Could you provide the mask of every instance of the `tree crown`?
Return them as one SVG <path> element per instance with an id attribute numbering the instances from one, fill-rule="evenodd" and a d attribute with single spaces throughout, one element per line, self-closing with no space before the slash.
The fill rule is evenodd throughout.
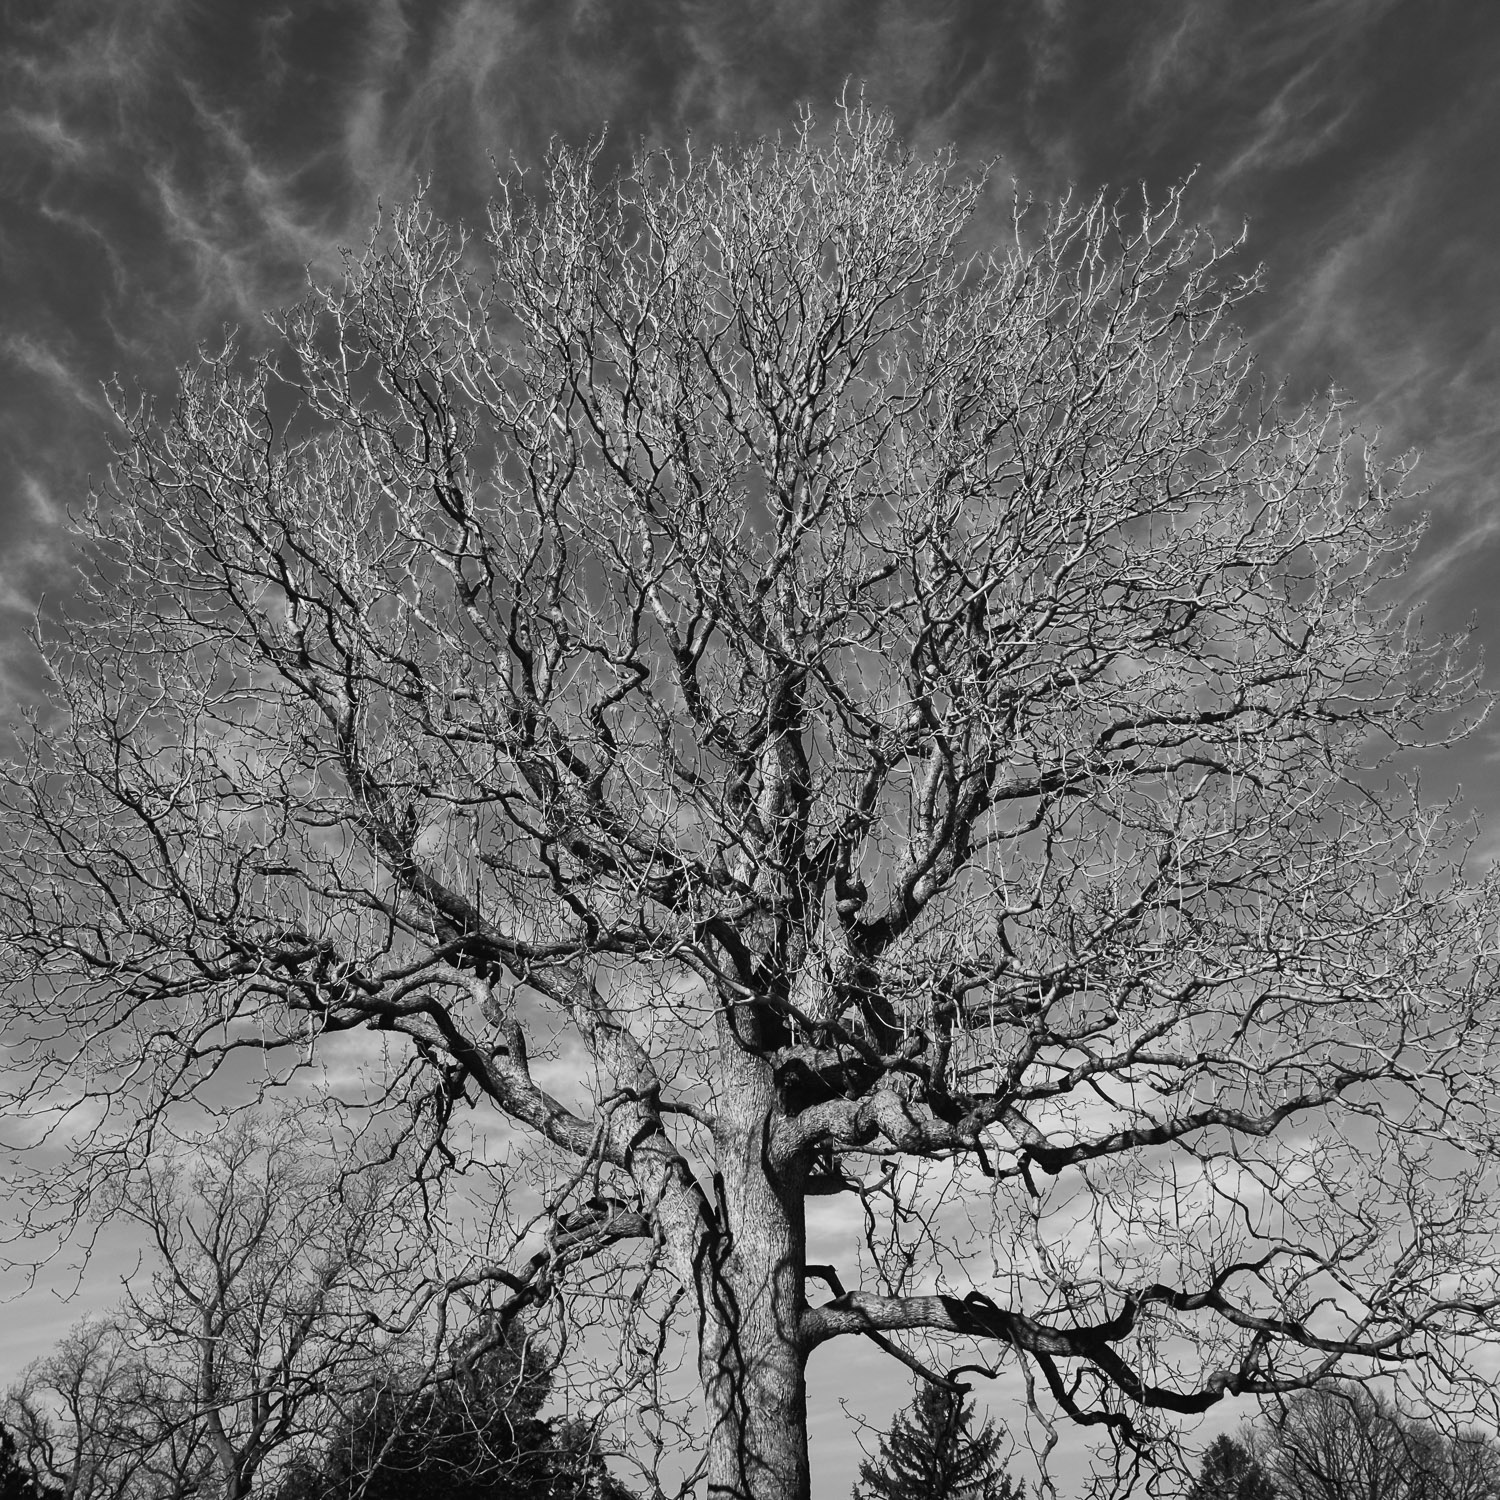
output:
<path id="1" fill-rule="evenodd" d="M 111 481 L 82 519 L 93 567 L 84 596 L 44 640 L 57 702 L 9 770 L 0 898 L 11 969 L 6 1026 L 24 1096 L 103 1124 L 94 1139 L 128 1156 L 162 1113 L 207 1087 L 286 1079 L 361 1029 L 391 1048 L 355 1090 L 425 1142 L 424 1171 L 460 1163 L 473 1139 L 527 1140 L 533 1179 L 482 1272 L 517 1305 L 542 1301 L 578 1267 L 647 1247 L 634 1317 L 691 1308 L 719 1490 L 798 1494 L 802 1364 L 826 1340 L 856 1333 L 909 1360 L 912 1329 L 1020 1358 L 1044 1407 L 1135 1440 L 1152 1411 L 1199 1412 L 1231 1392 L 1293 1391 L 1351 1359 L 1407 1366 L 1491 1328 L 1495 885 L 1462 879 L 1463 841 L 1392 758 L 1458 735 L 1478 710 L 1475 669 L 1388 603 L 1417 534 L 1402 510 L 1406 465 L 1384 466 L 1327 401 L 1299 409 L 1263 389 L 1229 319 L 1254 282 L 1229 270 L 1234 249 L 1183 223 L 1181 194 L 1134 207 L 1103 195 L 1016 214 L 997 249 L 970 251 L 990 206 L 982 185 L 898 146 L 888 119 L 855 106 L 826 133 L 642 160 L 602 187 L 592 153 L 556 152 L 536 193 L 506 185 L 474 243 L 416 204 L 394 213 L 341 281 L 277 321 L 280 347 L 260 360 L 204 356 L 167 412 L 119 403 L 125 435 Z M 820 1191 L 858 1193 L 868 1229 L 865 1285 L 808 1262 L 804 1199 Z M 657 1342 L 622 1337 L 623 1387 L 653 1390 Z"/>

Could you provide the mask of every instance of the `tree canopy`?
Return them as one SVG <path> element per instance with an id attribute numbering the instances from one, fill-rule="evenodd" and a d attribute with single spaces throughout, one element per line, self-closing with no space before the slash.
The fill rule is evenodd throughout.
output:
<path id="1" fill-rule="evenodd" d="M 1290 1393 L 1350 1368 L 1465 1395 L 1466 1356 L 1495 1326 L 1496 883 L 1469 871 L 1463 818 L 1421 798 L 1417 756 L 1465 732 L 1482 707 L 1463 640 L 1426 639 L 1399 592 L 1416 541 L 1403 462 L 1385 463 L 1333 400 L 1299 407 L 1263 385 L 1230 320 L 1255 283 L 1171 192 L 1159 201 L 1081 196 L 1004 215 L 986 183 L 899 145 L 889 120 L 857 104 L 823 128 L 724 149 L 650 153 L 606 183 L 593 152 L 558 149 L 540 182 L 503 181 L 483 234 L 468 239 L 420 201 L 393 212 L 341 279 L 277 319 L 269 352 L 204 354 L 161 410 L 120 396 L 117 465 L 80 520 L 87 586 L 40 631 L 54 693 L 5 771 L 0 904 L 11 1097 L 85 1141 L 72 1188 L 131 1167 L 164 1114 L 314 1077 L 412 1139 L 427 1179 L 507 1161 L 494 1241 L 474 1265 L 509 1312 L 609 1287 L 615 1392 L 660 1413 L 670 1328 L 691 1342 L 709 1491 L 718 1500 L 806 1500 L 806 1368 L 826 1343 L 853 1336 L 925 1369 L 912 1338 L 946 1343 L 951 1370 L 1020 1366 L 1040 1431 L 1072 1419 L 1134 1449 L 1165 1421 L 1240 1393 Z M 808 1245 L 808 1196 L 844 1193 L 867 1241 L 858 1266 Z"/>

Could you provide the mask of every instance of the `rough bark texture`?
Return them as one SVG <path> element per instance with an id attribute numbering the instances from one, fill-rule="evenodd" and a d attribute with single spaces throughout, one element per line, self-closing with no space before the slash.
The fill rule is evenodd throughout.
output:
<path id="1" fill-rule="evenodd" d="M 754 1023 L 748 1005 L 739 1010 L 740 1025 L 720 1024 L 719 1048 L 727 1089 L 716 1132 L 718 1231 L 705 1240 L 701 1279 L 704 1323 L 700 1339 L 699 1368 L 710 1421 L 707 1482 L 712 1500 L 806 1500 L 809 1490 L 805 1364 L 800 1325 L 804 1309 L 803 1276 L 806 1256 L 801 1183 L 794 1168 L 790 1176 L 770 1164 L 769 1145 L 780 1109 L 774 1077 L 753 1037 Z"/>

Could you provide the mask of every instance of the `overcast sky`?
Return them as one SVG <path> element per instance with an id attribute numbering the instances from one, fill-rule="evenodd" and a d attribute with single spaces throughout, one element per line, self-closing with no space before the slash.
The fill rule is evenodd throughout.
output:
<path id="1" fill-rule="evenodd" d="M 175 366 L 234 324 L 262 337 L 261 315 L 337 269 L 339 248 L 361 242 L 379 199 L 399 200 L 423 177 L 444 212 L 477 217 L 499 162 L 535 163 L 550 137 L 582 140 L 606 126 L 616 147 L 758 133 L 786 126 L 800 100 L 825 109 L 851 78 L 920 146 L 948 144 L 1040 196 L 1109 182 L 1158 192 L 1194 171 L 1191 213 L 1231 233 L 1248 220 L 1250 259 L 1265 262 L 1268 286 L 1246 320 L 1267 369 L 1302 391 L 1337 382 L 1392 450 L 1418 446 L 1434 525 L 1410 584 L 1436 625 L 1475 619 L 1481 640 L 1500 646 L 1500 607 L 1492 587 L 1500 536 L 1500 5 L 1474 0 L 456 0 L 0 0 L 0 668 L 12 703 L 33 681 L 23 633 L 41 594 L 67 590 L 67 512 L 105 456 L 104 380 L 167 390 Z M 819 1409 L 819 1494 L 847 1494 L 850 1456 L 833 1396 L 874 1389 L 849 1349 L 813 1374 Z M 1495 813 L 1491 736 L 1479 736 L 1453 763 L 1473 801 Z M 0 1383 L 73 1312 L 28 1308 L 25 1340 L 0 1341 Z"/>

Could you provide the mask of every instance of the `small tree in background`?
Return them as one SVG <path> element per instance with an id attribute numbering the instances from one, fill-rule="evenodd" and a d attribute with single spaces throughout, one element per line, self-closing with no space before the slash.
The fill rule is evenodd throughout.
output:
<path id="1" fill-rule="evenodd" d="M 417 1496 L 440 1495 L 446 1500 L 632 1500 L 631 1493 L 607 1472 L 591 1428 L 586 1423 L 543 1419 L 540 1413 L 550 1393 L 551 1373 L 548 1355 L 515 1324 L 489 1348 L 481 1334 L 455 1355 L 455 1375 L 423 1387 L 412 1375 L 396 1374 L 384 1387 L 371 1391 L 333 1431 L 320 1459 L 297 1466 L 279 1490 L 279 1500 L 414 1500 Z"/>
<path id="2" fill-rule="evenodd" d="M 358 1171 L 356 1157 L 330 1164 L 331 1141 L 317 1132 L 303 1111 L 238 1117 L 209 1132 L 161 1142 L 136 1172 L 100 1202 L 100 1212 L 141 1232 L 148 1248 L 142 1264 L 124 1277 L 125 1295 L 119 1307 L 76 1325 L 49 1356 L 32 1364 L 5 1397 L 6 1419 L 15 1430 L 25 1468 L 72 1500 L 157 1500 L 212 1492 L 223 1500 L 247 1496 L 292 1456 L 318 1444 L 344 1405 L 370 1385 L 391 1353 L 397 1323 L 418 1323 L 421 1307 L 406 1300 L 424 1250 L 419 1232 L 401 1218 L 403 1182 L 374 1166 Z"/>
<path id="3" fill-rule="evenodd" d="M 1494 1438 L 1474 1431 L 1453 1435 L 1405 1413 L 1383 1395 L 1348 1383 L 1300 1393 L 1267 1410 L 1250 1431 L 1254 1450 L 1282 1500 L 1500 1500 L 1500 1446 Z"/>
<path id="4" fill-rule="evenodd" d="M 1445 1480 L 1449 1500 L 1496 1500 L 1500 1495 L 1500 1444 L 1494 1436 L 1470 1429 L 1448 1443 L 1445 1467 Z"/>
<path id="5" fill-rule="evenodd" d="M 132 1349 L 117 1320 L 97 1316 L 76 1323 L 48 1356 L 31 1364 L 4 1397 L 5 1424 L 15 1436 L 21 1465 L 39 1487 L 72 1500 L 145 1500 L 164 1489 L 171 1489 L 156 1461 L 163 1456 L 189 1489 L 209 1471 L 206 1463 L 191 1472 L 173 1438 L 179 1425 L 174 1419 L 163 1424 L 163 1402 L 137 1350 Z M 189 1433 L 188 1447 L 199 1448 Z"/>
<path id="6" fill-rule="evenodd" d="M 35 1477 L 21 1460 L 14 1434 L 0 1425 L 0 1500 L 62 1500 L 61 1491 L 39 1484 Z"/>
<path id="7" fill-rule="evenodd" d="M 881 1439 L 878 1456 L 861 1464 L 855 1500 L 1021 1500 L 1025 1486 L 1011 1479 L 1001 1457 L 1002 1438 L 992 1421 L 973 1431 L 974 1405 L 950 1387 L 925 1383 L 910 1406 L 898 1415 L 890 1433 Z"/>
<path id="8" fill-rule="evenodd" d="M 1276 1500 L 1277 1492 L 1263 1467 L 1248 1447 L 1233 1437 L 1221 1435 L 1206 1450 L 1200 1472 L 1187 1494 L 1187 1500 Z"/>

